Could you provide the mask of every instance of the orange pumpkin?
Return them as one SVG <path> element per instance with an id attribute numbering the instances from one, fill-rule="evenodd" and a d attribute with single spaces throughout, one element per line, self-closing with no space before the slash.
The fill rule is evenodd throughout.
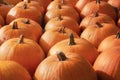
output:
<path id="1" fill-rule="evenodd" d="M 26 69 L 24 67 L 17 63 L 13 61 L 0 61 L 0 80 L 32 80 L 30 75 Z"/>
<path id="2" fill-rule="evenodd" d="M 120 71 L 120 67 L 119 69 L 120 65 L 120 47 L 115 47 L 117 48 L 111 48 L 102 52 L 97 58 L 93 66 L 93 67 L 95 70 L 98 76 L 98 80 L 120 80 L 120 75 L 119 77 Z M 109 44 L 108 45 L 109 47 Z"/>
<path id="3" fill-rule="evenodd" d="M 115 47 L 120 46 L 120 32 L 118 32 L 118 33 L 110 36 L 104 39 L 100 44 L 98 48 L 98 51 L 101 52 L 102 52 L 108 49 Z M 108 44 L 109 44 L 109 45 L 108 46 Z"/>
<path id="4" fill-rule="evenodd" d="M 48 57 L 42 62 L 40 63 L 42 64 L 39 64 L 35 72 L 34 79 L 35 80 L 97 80 L 96 74 L 91 65 L 82 57 L 77 54 L 70 52 L 66 54 L 62 52 L 59 52 L 55 55 L 53 55 Z"/>
<path id="5" fill-rule="evenodd" d="M 74 36 L 78 38 L 79 36 L 73 31 L 66 27 L 62 26 L 63 27 L 58 27 L 51 30 L 49 30 L 45 31 L 43 35 L 41 37 L 39 41 L 40 46 L 41 46 L 46 54 L 46 56 L 48 52 L 51 47 L 56 44 L 56 43 L 68 38 L 68 34 L 73 33 Z"/>
<path id="6" fill-rule="evenodd" d="M 115 24 L 105 23 L 99 23 L 97 22 L 96 24 L 87 26 L 87 28 L 82 32 L 80 37 L 85 39 L 92 43 L 97 49 L 98 47 L 101 42 L 102 41 L 107 37 L 111 35 L 116 34 L 119 29 Z"/>
<path id="7" fill-rule="evenodd" d="M 82 20 L 80 24 L 80 29 L 83 31 L 87 26 L 92 25 L 97 23 L 95 22 L 104 23 L 111 23 L 116 24 L 113 19 L 109 16 L 108 15 L 96 12 L 87 16 L 83 19 Z"/>
<path id="8" fill-rule="evenodd" d="M 83 18 L 88 15 L 92 13 L 97 12 L 97 11 L 101 13 L 106 14 L 111 17 L 112 17 L 112 18 L 116 23 L 117 19 L 117 15 L 114 9 L 111 5 L 104 1 L 96 0 L 97 1 L 93 1 L 85 5 L 80 14 L 82 18 Z"/>
<path id="9" fill-rule="evenodd" d="M 38 23 L 33 20 L 26 18 L 18 18 L 14 20 L 9 24 L 12 25 L 15 23 L 13 22 L 17 22 L 17 23 L 18 28 L 22 29 L 20 28 L 25 29 L 29 29 L 32 33 L 33 34 L 36 36 L 37 41 L 38 41 L 43 32 L 42 28 Z"/>
<path id="10" fill-rule="evenodd" d="M 25 3 L 24 5 L 15 6 L 11 9 L 10 10 L 7 15 L 6 20 L 7 25 L 8 24 L 14 20 L 14 19 L 19 18 L 29 18 L 39 23 L 40 24 L 42 24 L 42 20 L 43 18 L 42 14 L 36 7 L 30 6 Z"/>
<path id="11" fill-rule="evenodd" d="M 33 75 L 35 70 L 38 65 L 45 57 L 43 50 L 42 51 L 41 47 L 34 41 L 23 37 L 25 36 L 21 35 L 20 38 L 13 38 L 8 40 L 1 45 L 0 52 L 0 60 L 9 60 L 17 62 L 23 66 L 28 70 L 31 75 Z"/>
<path id="12" fill-rule="evenodd" d="M 44 18 L 46 24 L 50 19 L 51 19 L 56 17 L 60 15 L 65 16 L 71 17 L 72 18 L 78 22 L 79 23 L 80 22 L 80 18 L 79 14 L 73 7 L 66 5 L 61 5 L 61 4 L 57 6 L 57 8 L 47 11 Z"/>
<path id="13" fill-rule="evenodd" d="M 18 37 L 22 34 L 27 38 L 37 41 L 37 38 L 36 37 L 29 29 L 21 28 L 18 27 L 17 22 L 13 22 L 15 23 L 12 25 L 7 25 L 3 26 L 0 30 L 0 44 L 1 44 L 7 40 L 9 39 Z"/>
<path id="14" fill-rule="evenodd" d="M 75 37 L 71 34 L 70 33 L 69 39 L 63 40 L 57 43 L 49 50 L 48 54 L 49 56 L 52 55 L 56 54 L 56 52 L 61 51 L 65 53 L 69 53 L 68 52 L 80 54 L 82 56 L 92 64 L 93 64 L 95 60 L 98 55 L 98 51 L 97 50 L 91 43 L 86 40 L 82 38 L 73 38 Z"/>
<path id="15" fill-rule="evenodd" d="M 72 30 L 78 34 L 80 34 L 80 30 L 79 25 L 75 20 L 70 17 L 60 15 L 56 17 L 51 19 L 52 20 L 49 20 L 45 26 L 45 30 L 49 30 L 57 27 L 64 26 Z"/>

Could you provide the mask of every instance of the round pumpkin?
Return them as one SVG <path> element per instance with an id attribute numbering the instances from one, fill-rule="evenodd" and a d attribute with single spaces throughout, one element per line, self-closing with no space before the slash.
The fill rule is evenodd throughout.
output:
<path id="1" fill-rule="evenodd" d="M 108 49 L 118 46 L 120 46 L 120 32 L 117 32 L 119 33 L 109 36 L 102 41 L 99 46 L 98 49 L 99 52 L 102 52 Z M 109 45 L 108 46 L 108 44 L 109 44 Z"/>
<path id="2" fill-rule="evenodd" d="M 25 3 L 25 4 L 17 6 L 15 6 L 11 9 L 10 10 L 7 15 L 6 20 L 6 24 L 8 24 L 14 20 L 14 19 L 19 18 L 29 18 L 37 22 L 42 25 L 42 22 L 43 18 L 42 14 L 36 7 L 30 6 Z"/>
<path id="3" fill-rule="evenodd" d="M 109 23 L 107 24 L 111 23 L 116 24 L 114 20 L 109 16 L 108 15 L 96 12 L 94 13 L 93 13 L 87 16 L 83 19 L 82 20 L 80 24 L 80 29 L 83 31 L 87 26 L 92 25 L 97 23 L 95 22 L 104 23 Z"/>
<path id="4" fill-rule="evenodd" d="M 22 34 L 27 38 L 31 39 L 35 41 L 37 41 L 37 38 L 36 37 L 29 29 L 21 28 L 18 27 L 17 22 L 14 22 L 13 25 L 7 25 L 3 26 L 0 30 L 0 44 L 4 43 L 5 41 L 12 38 L 16 38 L 20 36 Z"/>
<path id="5" fill-rule="evenodd" d="M 70 17 L 60 15 L 56 17 L 51 19 L 52 20 L 49 20 L 45 26 L 45 31 L 52 29 L 57 27 L 64 26 L 72 30 L 78 34 L 80 34 L 80 30 L 79 25 L 75 20 Z"/>
<path id="6" fill-rule="evenodd" d="M 96 24 L 87 26 L 87 28 L 82 32 L 80 37 L 85 39 L 92 43 L 97 49 L 98 47 L 101 42 L 102 41 L 107 37 L 111 35 L 116 34 L 119 29 L 115 24 L 105 23 L 99 23 L 97 22 Z"/>
<path id="7" fill-rule="evenodd" d="M 36 38 L 38 43 L 39 39 L 41 36 L 43 32 L 42 28 L 38 23 L 31 19 L 25 18 L 18 18 L 14 20 L 9 24 L 12 25 L 15 23 L 13 22 L 17 22 L 17 24 L 18 28 L 27 29 L 29 29 L 32 33 L 33 34 L 37 37 Z"/>
<path id="8" fill-rule="evenodd" d="M 97 12 L 97 11 L 101 13 L 106 14 L 111 17 L 112 17 L 112 18 L 116 23 L 117 19 L 117 14 L 114 9 L 111 5 L 104 1 L 96 0 L 97 1 L 93 1 L 85 5 L 80 14 L 82 18 L 83 18 L 88 15 L 93 13 Z"/>
<path id="9" fill-rule="evenodd" d="M 80 54 L 82 56 L 92 64 L 93 64 L 95 60 L 98 55 L 98 51 L 97 50 L 91 43 L 86 40 L 82 38 L 74 38 L 74 37 L 71 33 L 69 36 L 69 39 L 66 39 L 61 41 L 57 43 L 49 50 L 48 54 L 49 56 L 52 55 L 56 54 L 56 52 L 61 51 L 65 53 L 69 53 L 68 52 Z"/>
<path id="10" fill-rule="evenodd" d="M 74 36 L 78 38 L 80 37 L 73 31 L 66 27 L 62 26 L 61 27 L 53 28 L 55 29 L 45 31 L 43 35 L 41 37 L 39 41 L 39 43 L 42 48 L 46 54 L 46 56 L 48 52 L 51 47 L 56 44 L 56 43 L 68 38 L 68 35 L 71 33 L 73 33 Z"/>
<path id="11" fill-rule="evenodd" d="M 70 53 L 66 54 L 62 52 L 59 52 L 55 55 L 53 55 L 48 57 L 42 62 L 40 63 L 42 64 L 39 64 L 35 72 L 34 79 L 35 80 L 97 80 L 96 74 L 91 65 L 82 57 L 77 54 L 69 52 Z"/>
<path id="12" fill-rule="evenodd" d="M 28 72 L 24 67 L 17 63 L 13 61 L 0 61 L 0 79 L 3 80 L 32 80 L 30 74 Z"/>
<path id="13" fill-rule="evenodd" d="M 50 10 L 47 11 L 44 18 L 45 23 L 46 23 L 51 19 L 56 17 L 60 15 L 65 16 L 71 17 L 72 18 L 78 22 L 79 23 L 80 22 L 80 18 L 79 14 L 73 7 L 66 5 L 61 5 L 61 4 L 57 6 L 57 8 Z"/>
<path id="14" fill-rule="evenodd" d="M 120 67 L 119 69 L 120 65 L 120 47 L 114 47 L 116 48 L 111 48 L 102 52 L 97 58 L 93 66 L 93 67 L 95 70 L 97 74 L 98 78 L 98 80 L 119 80 L 120 78 L 119 73 L 120 75 Z M 109 47 L 109 44 L 108 45 Z"/>
<path id="15" fill-rule="evenodd" d="M 45 57 L 45 55 L 41 47 L 34 41 L 30 39 L 24 38 L 23 34 L 22 36 L 21 34 L 20 38 L 13 38 L 8 40 L 1 45 L 0 52 L 0 60 L 9 60 L 14 61 L 20 64 L 28 70 L 32 77 L 32 74 L 33 76 L 35 70 L 38 65 Z"/>

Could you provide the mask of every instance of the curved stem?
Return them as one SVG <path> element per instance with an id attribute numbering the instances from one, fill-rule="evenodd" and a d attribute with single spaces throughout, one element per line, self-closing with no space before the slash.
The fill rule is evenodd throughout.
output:
<path id="1" fill-rule="evenodd" d="M 59 52 L 58 51 L 57 56 L 60 62 L 61 61 L 65 61 L 67 58 L 63 52 Z"/>
<path id="2" fill-rule="evenodd" d="M 120 37 L 120 32 L 117 32 L 116 37 L 118 40 Z"/>
<path id="3" fill-rule="evenodd" d="M 20 35 L 20 37 L 18 41 L 19 44 L 23 43 L 24 35 Z"/>
<path id="4" fill-rule="evenodd" d="M 104 27 L 98 22 L 96 22 L 96 24 L 99 28 Z"/>
<path id="5" fill-rule="evenodd" d="M 18 26 L 17 22 L 14 22 L 12 26 L 12 29 L 18 29 Z"/>
<path id="6" fill-rule="evenodd" d="M 75 45 L 75 43 L 73 34 L 72 32 L 69 36 L 70 42 L 69 40 L 69 45 Z"/>
<path id="7" fill-rule="evenodd" d="M 65 26 L 62 26 L 59 30 L 60 33 L 65 33 Z"/>

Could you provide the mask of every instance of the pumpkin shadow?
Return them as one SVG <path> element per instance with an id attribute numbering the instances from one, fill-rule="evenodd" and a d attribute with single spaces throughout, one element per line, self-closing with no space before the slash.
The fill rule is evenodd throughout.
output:
<path id="1" fill-rule="evenodd" d="M 102 71 L 96 71 L 97 77 L 98 79 L 96 80 L 116 80 L 111 76 Z"/>

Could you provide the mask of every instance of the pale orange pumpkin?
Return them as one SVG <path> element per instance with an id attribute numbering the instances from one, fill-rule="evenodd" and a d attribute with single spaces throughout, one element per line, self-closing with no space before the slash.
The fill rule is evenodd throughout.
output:
<path id="1" fill-rule="evenodd" d="M 78 54 L 70 52 L 66 53 L 68 54 L 61 52 L 59 52 L 55 55 L 53 55 L 48 57 L 42 62 L 40 63 L 42 64 L 39 64 L 35 72 L 34 79 L 35 80 L 97 80 L 96 74 L 94 70 L 90 64 L 85 60 L 87 59 L 85 59 Z"/>
<path id="2" fill-rule="evenodd" d="M 111 23 L 112 24 L 108 23 L 98 23 L 98 22 L 95 24 L 87 26 L 87 28 L 82 32 L 80 37 L 85 39 L 92 43 L 97 49 L 98 47 L 101 42 L 102 41 L 107 37 L 111 35 L 116 34 L 119 29 L 116 25 Z"/>
<path id="3" fill-rule="evenodd" d="M 30 39 L 24 38 L 23 34 L 22 36 L 21 34 L 20 38 L 13 38 L 8 40 L 1 45 L 0 50 L 0 60 L 9 60 L 14 61 L 20 64 L 28 70 L 32 77 L 32 74 L 33 76 L 35 70 L 38 65 L 45 57 L 45 55 L 43 51 L 39 45 L 34 41 Z"/>
<path id="4" fill-rule="evenodd" d="M 93 45 L 94 44 L 92 44 L 86 40 L 82 38 L 73 38 L 75 37 L 71 34 L 70 33 L 69 39 L 66 39 L 61 41 L 57 43 L 49 50 L 48 54 L 49 56 L 52 55 L 56 54 L 56 52 L 61 51 L 65 53 L 69 53 L 68 52 L 80 54 L 82 56 L 92 64 L 93 64 L 95 60 L 98 55 L 98 51 L 97 50 Z"/>
<path id="5" fill-rule="evenodd" d="M 120 65 L 120 47 L 114 47 L 116 48 L 111 48 L 102 52 L 97 58 L 93 66 L 93 67 L 95 70 L 97 74 L 98 78 L 98 80 L 120 80 L 120 75 L 119 77 L 120 71 L 120 67 L 119 69 Z M 108 45 L 109 47 L 109 44 Z"/>
<path id="6" fill-rule="evenodd" d="M 73 33 L 74 37 L 79 38 L 79 36 L 77 35 L 78 34 L 68 28 L 63 26 L 60 27 L 54 28 L 55 29 L 45 31 L 41 37 L 39 41 L 39 43 L 42 48 L 46 54 L 46 56 L 48 52 L 51 47 L 57 43 L 68 38 L 68 35 L 71 33 Z"/>
<path id="7" fill-rule="evenodd" d="M 13 61 L 0 61 L 0 80 L 32 80 L 31 76 L 30 75 L 26 69 L 24 67 L 17 63 Z"/>
<path id="8" fill-rule="evenodd" d="M 60 15 L 56 17 L 51 19 L 52 20 L 49 20 L 45 26 L 45 31 L 56 28 L 57 27 L 65 26 L 66 27 L 72 30 L 78 34 L 82 33 L 80 31 L 79 25 L 75 20 L 70 17 Z"/>

